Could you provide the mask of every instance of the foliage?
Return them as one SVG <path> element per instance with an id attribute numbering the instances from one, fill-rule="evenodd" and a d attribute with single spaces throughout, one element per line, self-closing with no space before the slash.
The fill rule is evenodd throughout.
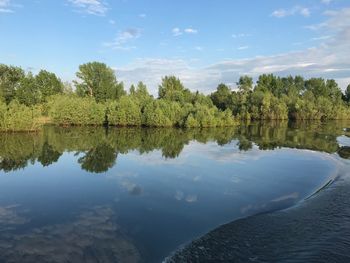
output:
<path id="1" fill-rule="evenodd" d="M 69 95 L 57 95 L 52 97 L 51 97 L 49 103 L 48 101 L 49 108 L 48 112 L 54 123 L 65 126 L 70 125 L 102 125 L 105 121 L 106 115 L 105 110 L 105 106 L 96 102 L 93 98 L 80 98 L 75 96 Z"/>
<path id="2" fill-rule="evenodd" d="M 123 96 L 117 101 L 113 101 L 107 104 L 107 118 L 109 125 L 124 126 L 141 126 L 141 112 L 140 107 L 137 100 L 130 96 Z"/>
<path id="3" fill-rule="evenodd" d="M 77 94 L 81 96 L 87 96 L 94 97 L 97 102 L 103 102 L 109 99 L 117 99 L 125 94 L 122 83 L 118 83 L 115 75 L 113 70 L 104 63 L 95 62 L 91 62 L 79 66 L 79 71 L 75 74 L 81 81 L 75 81 L 76 88 L 77 90 Z"/>
<path id="4" fill-rule="evenodd" d="M 0 101 L 0 131 L 12 132 L 23 131 L 35 131 L 39 129 L 40 125 L 37 120 L 40 115 L 40 109 L 33 107 L 28 107 L 22 104 L 14 100 L 8 105 Z"/>

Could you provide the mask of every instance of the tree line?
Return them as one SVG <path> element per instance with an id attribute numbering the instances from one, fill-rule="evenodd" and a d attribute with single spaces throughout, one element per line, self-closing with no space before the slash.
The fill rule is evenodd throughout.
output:
<path id="1" fill-rule="evenodd" d="M 279 77 L 272 74 L 260 75 L 255 86 L 252 78 L 248 76 L 242 76 L 237 83 L 237 89 L 233 90 L 225 84 L 219 84 L 215 92 L 206 96 L 198 91 L 192 92 L 186 88 L 179 79 L 174 76 L 165 76 L 159 86 L 158 97 L 150 95 L 145 84 L 140 82 L 136 85 L 132 85 L 127 93 L 123 83 L 117 80 L 114 70 L 103 63 L 91 62 L 79 66 L 79 70 L 76 74 L 77 80 L 72 83 L 64 83 L 53 73 L 42 69 L 36 76 L 17 67 L 0 64 L 0 131 L 21 131 L 36 130 L 40 128 L 43 117 L 55 124 L 67 126 L 72 125 L 144 126 L 151 127 L 215 127 L 234 126 L 238 120 L 283 120 L 287 119 L 304 120 L 350 119 L 350 84 L 344 94 L 335 81 L 318 78 L 305 79 L 300 76 Z"/>

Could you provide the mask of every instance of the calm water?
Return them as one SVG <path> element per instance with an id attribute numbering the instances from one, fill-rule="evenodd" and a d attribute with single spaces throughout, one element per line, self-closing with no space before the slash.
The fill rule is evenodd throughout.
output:
<path id="1" fill-rule="evenodd" d="M 350 123 L 333 122 L 325 124 L 316 123 L 302 124 L 274 123 L 259 124 L 255 123 L 236 128 L 193 130 L 167 129 L 132 129 L 68 128 L 47 127 L 40 134 L 0 134 L 0 262 L 160 262 L 175 250 L 225 223 L 264 212 L 271 212 L 291 207 L 310 197 L 314 198 L 349 167 L 350 149 Z"/>

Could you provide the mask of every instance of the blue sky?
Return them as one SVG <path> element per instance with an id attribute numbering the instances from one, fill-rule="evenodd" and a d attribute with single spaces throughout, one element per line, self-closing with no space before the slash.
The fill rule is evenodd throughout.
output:
<path id="1" fill-rule="evenodd" d="M 0 0 L 0 63 L 17 65 L 34 72 L 44 68 L 54 72 L 64 80 L 74 79 L 78 65 L 90 61 L 102 61 L 114 68 L 119 79 L 125 82 L 126 86 L 141 80 L 145 81 L 151 92 L 155 94 L 162 75 L 174 74 L 181 78 L 188 88 L 205 92 L 215 89 L 218 83 L 223 82 L 233 86 L 240 75 L 247 74 L 255 77 L 263 73 L 274 73 L 278 75 L 301 74 L 306 77 L 319 76 L 337 79 L 343 88 L 350 82 L 350 1 L 346 0 L 249 0 L 215 0 L 114 0 L 59 0 L 55 1 L 41 0 Z"/>

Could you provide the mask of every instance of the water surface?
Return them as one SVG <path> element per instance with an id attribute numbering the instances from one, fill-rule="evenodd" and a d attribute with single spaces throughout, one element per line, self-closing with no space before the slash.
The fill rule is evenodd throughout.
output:
<path id="1" fill-rule="evenodd" d="M 305 124 L 277 123 L 251 123 L 238 128 L 212 129 L 138 129 L 70 128 L 47 127 L 40 134 L 0 134 L 0 262 L 160 262 L 179 247 L 225 223 L 260 213 L 280 210 L 299 204 L 336 178 L 343 164 L 342 160 L 349 157 L 347 123 L 309 123 Z"/>

